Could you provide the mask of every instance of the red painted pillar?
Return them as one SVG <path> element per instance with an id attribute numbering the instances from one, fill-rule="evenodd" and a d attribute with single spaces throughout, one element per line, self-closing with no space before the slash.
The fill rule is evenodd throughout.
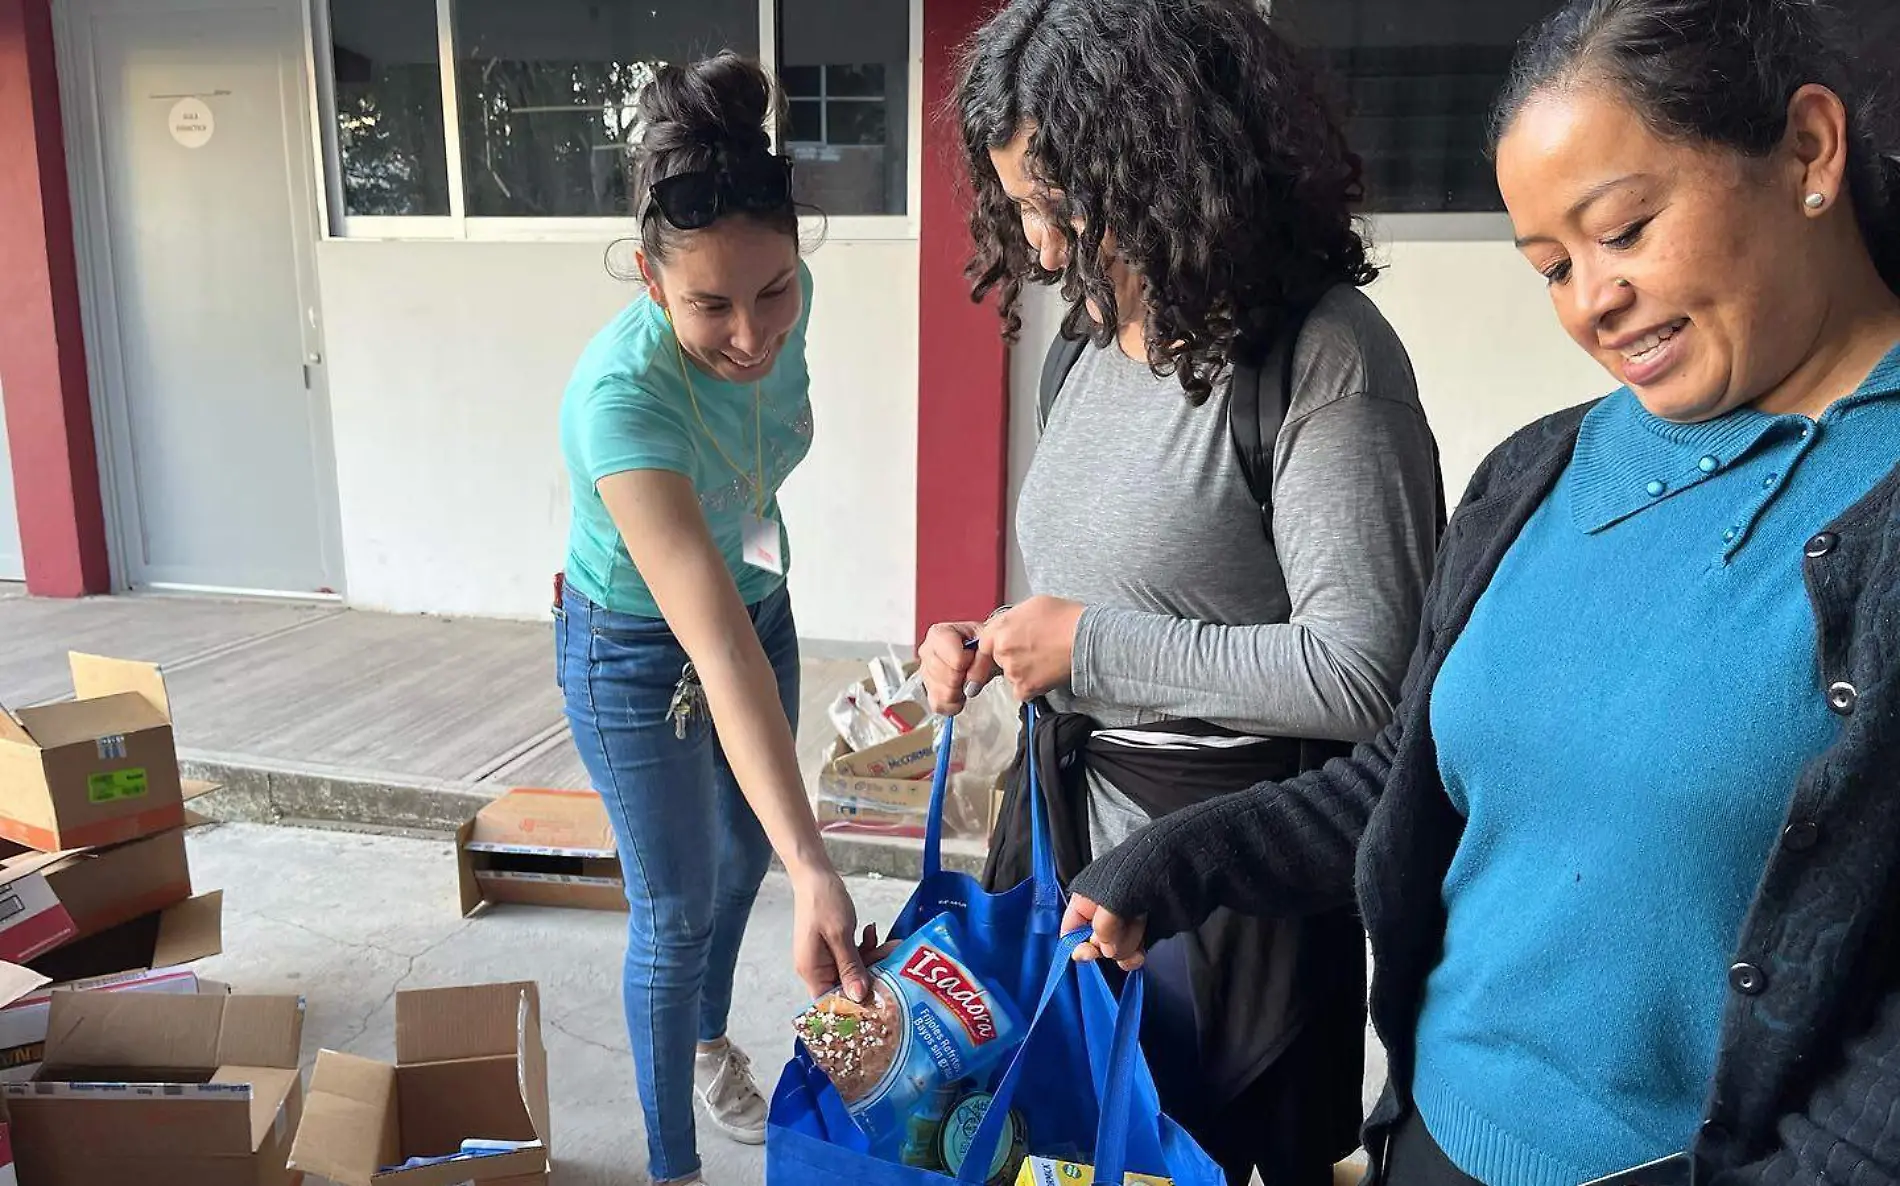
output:
<path id="1" fill-rule="evenodd" d="M 28 588 L 39 595 L 69 597 L 109 591 L 110 579 L 102 501 L 85 362 L 72 212 L 63 139 L 49 0 L 0 0 L 0 185 L 0 373 Z"/>
<path id="2" fill-rule="evenodd" d="M 971 302 L 963 267 L 971 254 L 966 209 L 958 194 L 963 155 L 958 124 L 949 106 L 955 86 L 957 48 L 997 6 L 998 0 L 925 0 L 923 68 L 924 127 L 920 230 L 919 421 L 916 591 L 918 635 L 936 621 L 983 618 L 1001 602 L 1005 589 L 1009 402 L 1008 355 L 994 307 Z"/>

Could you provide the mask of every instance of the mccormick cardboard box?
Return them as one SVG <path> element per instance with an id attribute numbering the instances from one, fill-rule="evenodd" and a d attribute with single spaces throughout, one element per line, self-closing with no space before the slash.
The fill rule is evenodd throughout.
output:
<path id="1" fill-rule="evenodd" d="M 852 765 L 864 770 L 866 763 L 852 762 L 876 751 L 852 752 L 841 739 L 834 746 L 819 774 L 819 785 L 814 808 L 821 831 L 897 836 L 922 837 L 933 787 L 928 766 L 923 777 L 876 776 L 853 771 Z M 880 760 L 874 757 L 869 764 L 876 765 Z M 908 763 L 899 769 L 914 767 L 914 763 Z M 898 743 L 887 743 L 879 750 Z"/>
<path id="2" fill-rule="evenodd" d="M 486 903 L 504 902 L 577 907 L 612 911 L 628 909 L 613 831 L 600 796 L 590 791 L 514 789 L 483 808 L 457 832 L 457 852 L 462 912 L 467 917 Z"/>
<path id="3" fill-rule="evenodd" d="M 0 705 L 0 837 L 34 849 L 50 852 L 116 844 L 184 825 L 185 815 L 168 698 L 160 671 L 154 665 L 73 653 L 69 657 L 76 700 L 8 711 Z"/>
<path id="4" fill-rule="evenodd" d="M 92 936 L 190 898 L 191 885 L 183 830 L 174 829 L 113 847 L 50 854 L 24 849 L 0 861 L 0 959 L 22 964 L 73 939 Z"/>
<path id="5" fill-rule="evenodd" d="M 0 1083 L 23 1083 L 31 1080 L 42 1064 L 53 993 L 60 991 L 144 992 L 229 994 L 228 986 L 200 978 L 188 969 L 165 969 L 156 971 L 129 972 L 110 977 L 38 987 L 0 1007 Z M 29 972 L 34 981 L 44 979 Z"/>
<path id="6" fill-rule="evenodd" d="M 149 993 L 58 992 L 51 999 L 45 1063 L 32 1082 L 2 1088 L 10 1115 L 21 1177 L 40 1186 L 87 1186 L 135 1182 L 145 1186 L 292 1186 L 286 1156 L 301 1113 L 302 1099 L 298 1065 L 305 1005 L 299 997 L 184 995 Z"/>
<path id="7" fill-rule="evenodd" d="M 303 1119 L 291 1151 L 290 1168 L 349 1186 L 459 1186 L 464 1183 L 505 1183 L 509 1186 L 545 1186 L 550 1170 L 547 1069 L 541 1034 L 537 985 L 527 982 L 404 992 L 396 995 L 396 1065 L 325 1050 L 318 1055 Z M 528 1143 L 505 1154 L 403 1169 L 408 1159 L 440 1157 L 457 1152 L 466 1139 Z"/>

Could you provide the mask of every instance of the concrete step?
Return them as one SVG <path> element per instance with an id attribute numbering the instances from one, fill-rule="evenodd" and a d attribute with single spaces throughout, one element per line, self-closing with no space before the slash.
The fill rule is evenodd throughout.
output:
<path id="1" fill-rule="evenodd" d="M 221 783 L 223 790 L 193 804 L 203 814 L 219 820 L 379 832 L 424 837 L 449 835 L 507 788 L 494 783 L 407 777 L 341 766 L 283 761 L 181 748 L 180 765 L 187 777 Z M 825 843 L 841 873 L 913 880 L 921 875 L 921 846 L 913 840 L 828 834 Z M 967 840 L 945 841 L 945 866 L 954 871 L 978 874 L 985 859 L 985 845 Z"/>

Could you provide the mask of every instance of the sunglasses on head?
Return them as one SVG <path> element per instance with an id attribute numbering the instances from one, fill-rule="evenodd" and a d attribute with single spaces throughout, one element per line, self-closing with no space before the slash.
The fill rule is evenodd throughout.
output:
<path id="1" fill-rule="evenodd" d="M 727 213 L 761 214 L 780 211 L 792 205 L 792 160 L 779 154 L 732 161 L 713 168 L 672 175 L 651 185 L 649 213 L 658 212 L 669 224 L 680 230 L 702 230 Z"/>

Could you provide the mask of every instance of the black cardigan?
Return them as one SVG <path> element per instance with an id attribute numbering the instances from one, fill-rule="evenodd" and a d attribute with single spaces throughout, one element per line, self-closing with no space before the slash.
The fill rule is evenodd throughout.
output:
<path id="1" fill-rule="evenodd" d="M 1795 790 L 1782 841 L 1770 858 L 1735 951 L 1716 1067 L 1695 1152 L 1698 1182 L 1900 1184 L 1900 947 L 1894 914 L 1900 899 L 1900 472 L 1899 467 L 1805 547 L 1804 575 L 1816 622 L 1821 674 L 1813 693 L 1845 719 L 1837 742 L 1806 767 Z M 1374 952 L 1371 1016 L 1389 1051 L 1390 1083 L 1364 1134 L 1381 1182 L 1387 1141 L 1410 1107 L 1415 1030 L 1427 978 L 1439 959 L 1446 923 L 1441 890 L 1465 825 L 1442 787 L 1429 721 L 1429 693 L 1440 667 L 1504 555 L 1570 461 L 1587 404 L 1519 431 L 1481 465 L 1447 533 L 1396 719 L 1378 738 L 1316 772 L 1221 799 L 1160 820 L 1082 873 L 1072 889 L 1125 916 L 1148 916 L 1151 939 L 1180 932 L 1220 906 L 1267 915 L 1305 915 L 1357 897 Z M 1577 959 L 1602 958 L 1578 935 Z"/>

